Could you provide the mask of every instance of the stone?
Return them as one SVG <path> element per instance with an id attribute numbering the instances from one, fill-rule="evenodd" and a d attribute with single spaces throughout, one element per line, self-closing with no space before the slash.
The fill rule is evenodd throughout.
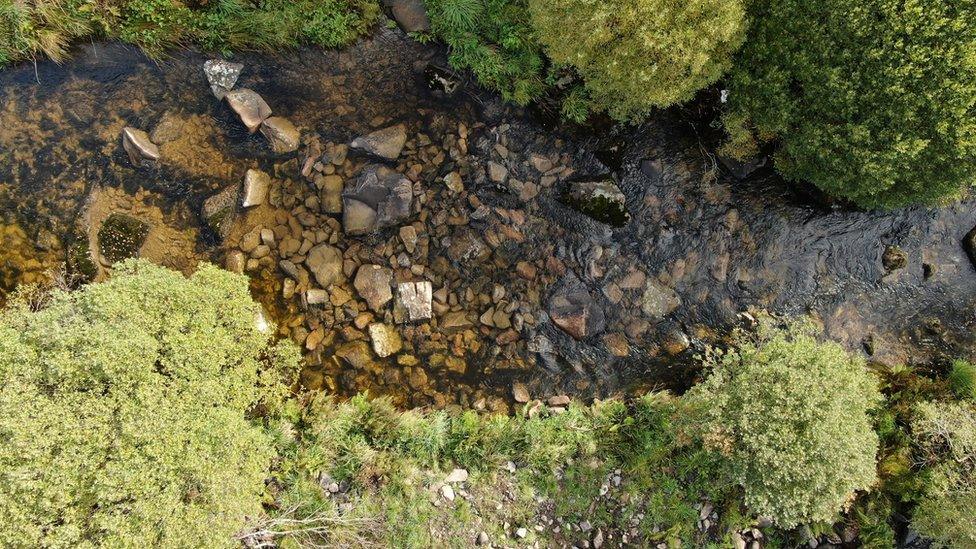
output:
<path id="1" fill-rule="evenodd" d="M 310 305 L 315 305 L 327 303 L 329 296 L 327 291 L 322 289 L 310 289 L 306 291 L 306 302 Z"/>
<path id="2" fill-rule="evenodd" d="M 537 154 L 531 154 L 530 157 L 530 162 L 533 167 L 540 173 L 544 173 L 549 171 L 553 167 L 552 163 L 550 159 L 544 156 Z"/>
<path id="3" fill-rule="evenodd" d="M 488 175 L 491 180 L 496 183 L 502 183 L 508 178 L 508 170 L 505 166 L 493 161 L 488 161 Z"/>
<path id="4" fill-rule="evenodd" d="M 467 481 L 469 477 L 469 472 L 465 469 L 459 468 L 455 468 L 444 480 L 445 483 L 458 483 Z"/>
<path id="5" fill-rule="evenodd" d="M 407 252 L 411 254 L 415 251 L 418 238 L 416 229 L 411 225 L 405 225 L 399 229 L 399 237 Z"/>
<path id="6" fill-rule="evenodd" d="M 605 327 L 605 316 L 602 310 L 586 289 L 577 284 L 565 284 L 556 291 L 550 299 L 548 305 L 548 313 L 554 324 L 577 340 L 602 332 Z"/>
<path id="7" fill-rule="evenodd" d="M 444 314 L 439 325 L 442 329 L 447 330 L 466 328 L 472 326 L 471 322 L 464 311 L 451 311 Z"/>
<path id="8" fill-rule="evenodd" d="M 363 136 L 355 138 L 350 144 L 351 148 L 362 150 L 373 155 L 389 160 L 394 160 L 398 158 L 407 140 L 406 125 L 400 124 L 395 126 L 378 130 Z"/>
<path id="9" fill-rule="evenodd" d="M 432 285 L 430 281 L 422 281 L 418 282 L 408 282 L 397 284 L 397 292 L 398 306 L 407 311 L 407 318 L 411 321 L 429 320 L 432 316 Z"/>
<path id="10" fill-rule="evenodd" d="M 768 158 L 764 156 L 742 160 L 740 160 L 724 155 L 718 155 L 719 162 L 738 180 L 743 180 L 749 177 L 752 173 L 765 166 Z"/>
<path id="11" fill-rule="evenodd" d="M 655 281 L 649 281 L 646 285 L 645 290 L 640 300 L 641 310 L 649 317 L 654 320 L 660 320 L 678 308 L 681 304 L 681 299 L 674 290 Z"/>
<path id="12" fill-rule="evenodd" d="M 527 403 L 531 398 L 528 390 L 525 384 L 520 382 L 515 382 L 512 387 L 512 391 L 513 397 L 517 402 L 522 403 Z"/>
<path id="13" fill-rule="evenodd" d="M 976 268 L 976 226 L 964 236 L 962 243 L 963 247 L 966 252 L 969 259 L 974 268 Z"/>
<path id="14" fill-rule="evenodd" d="M 335 355 L 346 364 L 351 367 L 358 370 L 371 370 L 374 363 L 367 344 L 363 341 L 350 341 L 339 346 L 335 351 Z"/>
<path id="15" fill-rule="evenodd" d="M 489 536 L 485 531 L 480 531 L 476 539 L 476 544 L 479 546 L 484 546 L 489 544 L 490 540 Z"/>
<path id="16" fill-rule="evenodd" d="M 527 529 L 523 527 L 519 527 L 515 532 L 516 537 L 521 539 L 527 537 L 528 533 Z"/>
<path id="17" fill-rule="evenodd" d="M 383 308 L 393 298 L 391 287 L 393 280 L 393 274 L 390 269 L 379 265 L 369 264 L 363 264 L 357 271 L 353 284 L 361 298 L 365 300 L 371 309 L 376 312 L 381 312 Z"/>
<path id="18" fill-rule="evenodd" d="M 368 234 L 384 228 L 398 224 L 410 216 L 413 197 L 412 183 L 401 174 L 383 166 L 373 164 L 365 167 L 354 184 L 343 192 L 343 227 L 346 234 L 353 235 Z"/>
<path id="19" fill-rule="evenodd" d="M 201 210 L 202 217 L 210 228 L 221 237 L 226 237 L 236 217 L 240 196 L 240 184 L 227 186 L 218 193 L 204 200 Z"/>
<path id="20" fill-rule="evenodd" d="M 119 212 L 115 212 L 108 216 L 101 224 L 97 232 L 97 245 L 100 262 L 107 266 L 131 257 L 136 257 L 148 237 L 150 230 L 150 225 L 141 219 Z"/>
<path id="21" fill-rule="evenodd" d="M 374 323 L 369 325 L 369 332 L 374 352 L 381 358 L 387 357 L 397 353 L 402 349 L 402 340 L 395 327 L 381 323 Z"/>
<path id="22" fill-rule="evenodd" d="M 266 119 L 261 126 L 260 130 L 270 144 L 272 151 L 278 154 L 283 154 L 293 152 L 299 148 L 300 142 L 300 133 L 296 126 L 289 120 L 283 117 L 273 116 Z"/>
<path id="23" fill-rule="evenodd" d="M 905 268 L 908 263 L 908 256 L 900 247 L 892 245 L 891 246 L 887 246 L 882 255 L 882 264 L 885 270 L 889 272 L 896 270 Z"/>
<path id="24" fill-rule="evenodd" d="M 204 62 L 203 69 L 211 88 L 213 95 L 218 99 L 223 99 L 227 93 L 233 89 L 244 67 L 243 64 L 216 59 L 212 59 Z"/>
<path id="25" fill-rule="evenodd" d="M 245 264 L 245 256 L 241 251 L 233 250 L 228 253 L 225 260 L 225 268 L 229 271 L 239 274 L 243 273 Z"/>
<path id="26" fill-rule="evenodd" d="M 248 169 L 245 175 L 244 182 L 242 207 L 247 208 L 264 204 L 267 199 L 271 181 L 268 174 L 260 170 L 252 169 Z"/>
<path id="27" fill-rule="evenodd" d="M 458 229 L 451 238 L 451 242 L 447 250 L 447 254 L 453 261 L 461 263 L 476 262 L 486 259 L 491 252 L 483 240 L 479 237 L 471 229 Z"/>
<path id="28" fill-rule="evenodd" d="M 328 244 L 319 244 L 310 250 L 306 259 L 305 264 L 314 276 L 318 284 L 323 288 L 327 288 L 331 285 L 339 281 L 343 276 L 342 272 L 343 260 L 341 251 L 334 247 Z"/>
<path id="29" fill-rule="evenodd" d="M 456 496 L 454 490 L 449 484 L 445 484 L 441 486 L 440 492 L 443 498 L 449 501 L 454 501 Z"/>
<path id="30" fill-rule="evenodd" d="M 621 226 L 629 222 L 630 216 L 626 208 L 626 198 L 611 178 L 605 178 L 577 180 L 570 182 L 566 197 L 566 202 L 584 214 L 598 221 L 615 226 Z"/>
<path id="31" fill-rule="evenodd" d="M 160 155 L 158 146 L 151 141 L 149 136 L 145 131 L 130 127 L 124 127 L 122 134 L 122 144 L 132 163 L 138 167 L 148 166 L 158 162 Z"/>
<path id="32" fill-rule="evenodd" d="M 425 32 L 430 30 L 430 22 L 428 18 L 423 0 L 391 0 L 388 3 L 394 18 L 404 32 L 410 33 L 415 32 Z"/>
<path id="33" fill-rule="evenodd" d="M 450 191 L 456 194 L 460 193 L 464 190 L 464 186 L 463 181 L 459 173 L 453 170 L 444 177 L 444 182 Z"/>
<path id="34" fill-rule="evenodd" d="M 319 180 L 321 210 L 326 213 L 333 214 L 342 213 L 343 209 L 342 190 L 343 192 L 343 179 L 337 175 L 322 176 Z"/>
<path id="35" fill-rule="evenodd" d="M 554 407 L 556 406 L 560 406 L 564 407 L 569 405 L 571 402 L 571 398 L 567 395 L 559 395 L 551 397 L 547 400 L 547 404 Z"/>
<path id="36" fill-rule="evenodd" d="M 230 107 L 238 115 L 242 122 L 248 129 L 250 133 L 255 133 L 260 127 L 265 120 L 271 116 L 272 110 L 260 95 L 250 89 L 242 88 L 242 89 L 230 91 L 224 97 L 224 99 Z"/>

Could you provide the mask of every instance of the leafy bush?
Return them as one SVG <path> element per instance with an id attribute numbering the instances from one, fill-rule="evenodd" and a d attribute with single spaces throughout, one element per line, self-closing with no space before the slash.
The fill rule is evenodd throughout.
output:
<path id="1" fill-rule="evenodd" d="M 270 440 L 260 425 L 247 418 L 251 410 L 276 406 L 286 389 L 280 376 L 296 363 L 296 350 L 267 350 L 269 332 L 256 328 L 257 307 L 250 298 L 245 278 L 206 265 L 189 278 L 142 261 L 121 262 L 113 279 L 69 293 L 55 291 L 38 311 L 22 303 L 6 311 L 0 321 L 0 478 L 4 488 L 0 496 L 0 544 L 7 547 L 121 546 L 130 547 L 233 547 L 233 534 L 244 526 L 245 517 L 259 514 L 265 479 L 272 455 Z"/>
<path id="2" fill-rule="evenodd" d="M 460 70 L 470 69 L 482 85 L 498 92 L 507 100 L 524 105 L 545 91 L 545 59 L 529 22 L 526 0 L 426 0 L 432 33 L 450 47 L 449 63 Z"/>
<path id="3" fill-rule="evenodd" d="M 774 135 L 780 141 L 775 166 L 787 179 L 810 181 L 829 194 L 850 200 L 863 207 L 895 207 L 913 202 L 936 203 L 956 197 L 973 182 L 976 161 L 976 3 L 873 0 L 759 0 L 752 4 L 754 22 L 733 70 L 730 87 L 730 131 L 736 134 L 730 149 L 748 152 L 746 129 L 761 139 Z"/>
<path id="4" fill-rule="evenodd" d="M 976 400 L 976 366 L 964 360 L 957 360 L 952 363 L 948 379 L 950 387 L 954 394 L 959 398 L 963 399 Z"/>
<path id="5" fill-rule="evenodd" d="M 950 547 L 976 547 L 976 523 L 971 512 L 976 505 L 976 411 L 970 403 L 947 403 L 927 402 L 917 405 L 917 416 L 912 423 L 913 435 L 921 455 L 921 461 L 930 469 L 925 493 L 917 505 L 912 521 L 913 527 L 922 535 L 933 540 L 939 545 Z"/>
<path id="6" fill-rule="evenodd" d="M 665 107 L 691 99 L 698 90 L 717 81 L 730 67 L 732 55 L 741 44 L 745 34 L 745 9 L 741 0 L 707 0 L 695 2 L 680 0 L 613 0 L 598 2 L 590 0 L 528 0 L 533 24 L 548 53 L 555 62 L 574 66 L 583 78 L 593 104 L 618 119 L 636 119 L 645 116 L 652 107 Z"/>
<path id="7" fill-rule="evenodd" d="M 868 489 L 875 480 L 875 457 L 879 443 L 867 412 L 880 402 L 877 384 L 861 359 L 852 358 L 838 344 L 817 342 L 810 325 L 796 324 L 781 330 L 765 322 L 756 335 L 738 334 L 735 347 L 727 353 L 713 355 L 708 362 L 713 369 L 707 379 L 687 393 L 688 404 L 699 410 L 698 427 L 706 444 L 726 458 L 732 477 L 744 488 L 746 505 L 757 514 L 770 517 L 778 526 L 789 528 L 802 523 L 830 521 L 853 500 L 854 491 Z"/>

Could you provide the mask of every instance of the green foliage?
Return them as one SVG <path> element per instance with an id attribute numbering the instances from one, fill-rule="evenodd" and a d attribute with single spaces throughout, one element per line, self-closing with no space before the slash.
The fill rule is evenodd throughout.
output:
<path id="1" fill-rule="evenodd" d="M 311 44 L 327 47 L 339 47 L 350 43 L 368 31 L 380 14 L 377 0 L 270 0 L 259 2 L 247 0 L 218 0 L 191 4 L 178 0 L 45 0 L 41 2 L 21 2 L 17 0 L 0 0 L 0 66 L 13 61 L 45 55 L 59 61 L 66 58 L 68 48 L 73 41 L 89 37 L 117 38 L 140 47 L 150 56 L 159 57 L 172 47 L 197 43 L 208 49 L 225 51 L 258 49 L 265 50 Z"/>
<path id="2" fill-rule="evenodd" d="M 810 325 L 796 323 L 783 330 L 765 322 L 754 336 L 740 333 L 735 346 L 729 353 L 713 355 L 707 362 L 713 369 L 708 378 L 685 395 L 689 404 L 698 410 L 697 427 L 706 445 L 725 457 L 733 479 L 744 488 L 746 505 L 756 514 L 770 517 L 779 526 L 788 528 L 807 522 L 833 522 L 838 512 L 848 506 L 856 491 L 868 489 L 876 479 L 875 458 L 879 444 L 868 413 L 880 400 L 877 384 L 861 359 L 852 358 L 838 344 L 818 342 Z"/>
<path id="3" fill-rule="evenodd" d="M 976 163 L 976 3 L 950 2 L 875 0 L 757 0 L 752 6 L 755 21 L 732 72 L 729 101 L 736 120 L 734 141 L 744 144 L 743 119 L 758 134 L 777 137 L 780 144 L 776 159 L 776 167 L 787 179 L 809 181 L 831 195 L 848 199 L 863 207 L 895 207 L 914 202 L 937 203 L 957 197 L 973 182 Z"/>
<path id="4" fill-rule="evenodd" d="M 527 0 L 426 0 L 432 32 L 450 47 L 449 62 L 457 69 L 470 69 L 484 86 L 500 93 L 505 99 L 523 105 L 539 96 L 545 89 L 544 79 L 545 61 L 528 20 Z"/>
<path id="5" fill-rule="evenodd" d="M 258 330 L 255 320 L 260 311 L 250 298 L 246 278 L 206 265 L 190 278 L 144 262 L 127 261 L 118 265 L 112 280 L 69 293 L 54 291 L 39 311 L 20 303 L 5 311 L 0 323 L 0 480 L 5 488 L 0 495 L 0 544 L 7 547 L 65 547 L 82 546 L 145 547 L 234 546 L 232 535 L 244 526 L 245 516 L 256 516 L 272 454 L 271 442 L 263 428 L 247 417 L 256 407 L 275 408 L 286 390 L 280 377 L 295 367 L 296 352 L 278 348 L 266 350 L 269 334 Z M 280 371 L 264 372 L 269 363 Z"/>
<path id="6" fill-rule="evenodd" d="M 976 366 L 969 362 L 962 360 L 957 360 L 952 363 L 950 372 L 948 377 L 948 381 L 951 389 L 958 398 L 972 400 L 976 400 Z"/>
<path id="7" fill-rule="evenodd" d="M 730 68 L 732 55 L 742 43 L 746 28 L 745 11 L 742 0 L 707 0 L 692 2 L 681 0 L 529 0 L 532 21 L 539 39 L 555 63 L 574 66 L 584 80 L 594 106 L 621 120 L 641 119 L 654 107 L 665 107 L 691 99 L 698 90 L 715 82 Z"/>
<path id="8" fill-rule="evenodd" d="M 930 472 L 924 495 L 919 501 L 912 519 L 912 525 L 921 534 L 942 546 L 963 548 L 976 547 L 976 522 L 973 518 L 972 510 L 976 505 L 976 411 L 970 403 L 956 402 L 952 403 L 924 402 L 916 407 L 917 416 L 912 423 L 912 432 L 922 460 Z"/>

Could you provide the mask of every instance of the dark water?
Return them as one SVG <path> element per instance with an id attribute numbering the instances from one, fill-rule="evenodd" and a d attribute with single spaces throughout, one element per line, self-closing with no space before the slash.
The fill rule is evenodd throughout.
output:
<path id="1" fill-rule="evenodd" d="M 598 152 L 616 143 L 617 172 L 633 220 L 616 230 L 577 214 L 559 201 L 559 188 L 544 189 L 531 205 L 494 185 L 479 183 L 474 191 L 487 205 L 529 211 L 525 242 L 505 249 L 503 269 L 464 271 L 480 287 L 506 282 L 516 261 L 555 255 L 589 288 L 607 314 L 610 333 L 628 333 L 629 357 L 613 357 L 599 337 L 579 344 L 545 321 L 522 334 L 526 342 L 545 335 L 555 350 L 541 361 L 531 345 L 517 344 L 522 357 L 534 366 L 520 371 L 496 367 L 489 353 L 481 353 L 482 365 L 460 378 L 444 377 L 435 381 L 443 393 L 460 384 L 506 395 L 512 377 L 531 381 L 534 395 L 565 391 L 602 396 L 633 384 L 679 388 L 689 383 L 691 355 L 706 342 L 720 340 L 742 312 L 752 308 L 792 314 L 814 313 L 822 319 L 830 336 L 861 353 L 869 340 L 876 359 L 889 362 L 920 361 L 951 354 L 967 355 L 973 327 L 976 275 L 959 242 L 976 223 L 972 200 L 942 208 L 912 208 L 891 212 L 832 211 L 807 203 L 767 169 L 743 183 L 721 172 L 678 113 L 666 114 L 641 126 L 599 136 L 548 129 L 520 110 L 502 107 L 494 97 L 470 88 L 451 100 L 435 96 L 426 87 L 423 74 L 429 61 L 443 62 L 443 52 L 414 43 L 395 31 L 382 31 L 378 37 L 341 53 L 307 49 L 272 55 L 245 54 L 234 58 L 248 66 L 238 85 L 261 92 L 277 112 L 330 140 L 342 143 L 382 123 L 410 122 L 431 130 L 446 123 L 486 124 L 483 136 L 505 123 L 509 151 L 538 150 L 567 155 L 578 174 L 608 171 Z M 93 191 L 101 187 L 141 193 L 138 200 L 171 225 L 191 231 L 183 251 L 160 254 L 220 260 L 213 237 L 197 227 L 200 201 L 251 167 L 281 171 L 283 159 L 272 157 L 260 137 L 247 136 L 221 104 L 210 96 L 201 67 L 207 56 L 186 51 L 154 63 L 132 48 L 110 43 L 83 47 L 68 64 L 23 65 L 0 74 L 0 214 L 5 222 L 0 263 L 3 291 L 65 261 L 73 242 L 84 240 Z M 118 138 L 124 125 L 152 128 L 168 115 L 185 121 L 184 136 L 165 154 L 178 160 L 152 172 L 131 168 Z M 640 321 L 639 291 L 627 290 L 616 304 L 609 301 L 610 287 L 635 268 L 677 292 L 682 304 L 662 321 L 653 320 L 642 330 L 626 331 Z M 880 256 L 889 245 L 897 245 L 908 255 L 908 267 L 886 274 Z M 691 350 L 669 357 L 664 342 L 681 334 L 692 342 Z"/>

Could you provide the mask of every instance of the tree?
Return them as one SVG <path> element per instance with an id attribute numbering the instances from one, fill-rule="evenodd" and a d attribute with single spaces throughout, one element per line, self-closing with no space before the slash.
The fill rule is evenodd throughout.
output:
<path id="1" fill-rule="evenodd" d="M 268 408 L 281 399 L 285 388 L 275 367 L 297 364 L 297 352 L 268 349 L 269 331 L 255 323 L 260 308 L 249 297 L 246 278 L 206 265 L 190 278 L 144 262 L 130 261 L 119 264 L 112 279 L 74 292 L 54 291 L 39 309 L 21 300 L 0 317 L 0 466 L 0 544 L 7 547 L 71 547 L 82 546 L 137 547 L 233 547 L 233 534 L 244 525 L 245 517 L 258 514 L 272 452 L 269 435 L 249 414 L 257 406 Z"/>
<path id="2" fill-rule="evenodd" d="M 864 361 L 850 356 L 836 343 L 819 343 L 808 324 L 795 324 L 783 330 L 765 322 L 757 334 L 739 333 L 730 352 L 713 355 L 706 363 L 713 368 L 707 379 L 687 393 L 687 401 L 696 412 L 696 424 L 707 446 L 723 456 L 734 480 L 744 488 L 746 505 L 756 514 L 771 518 L 779 527 L 790 528 L 802 523 L 830 521 L 851 502 L 856 491 L 869 488 L 876 479 L 875 460 L 879 442 L 867 413 L 881 401 L 875 378 L 867 371 Z"/>
<path id="3" fill-rule="evenodd" d="M 730 67 L 732 55 L 742 43 L 746 26 L 743 2 L 739 0 L 703 0 L 692 2 L 676 0 L 529 0 L 529 10 L 539 39 L 555 62 L 573 66 L 584 79 L 586 89 L 595 107 L 607 110 L 616 119 L 640 119 L 654 107 L 665 107 L 691 99 L 698 90 L 717 81 Z"/>
<path id="4" fill-rule="evenodd" d="M 886 0 L 758 0 L 752 5 L 753 26 L 732 70 L 726 127 L 732 138 L 724 151 L 740 157 L 756 149 L 751 140 L 777 140 L 776 167 L 786 179 L 811 182 L 827 193 L 869 208 L 902 206 L 913 202 L 939 203 L 959 196 L 973 182 L 976 171 L 976 4 L 970 1 Z"/>

